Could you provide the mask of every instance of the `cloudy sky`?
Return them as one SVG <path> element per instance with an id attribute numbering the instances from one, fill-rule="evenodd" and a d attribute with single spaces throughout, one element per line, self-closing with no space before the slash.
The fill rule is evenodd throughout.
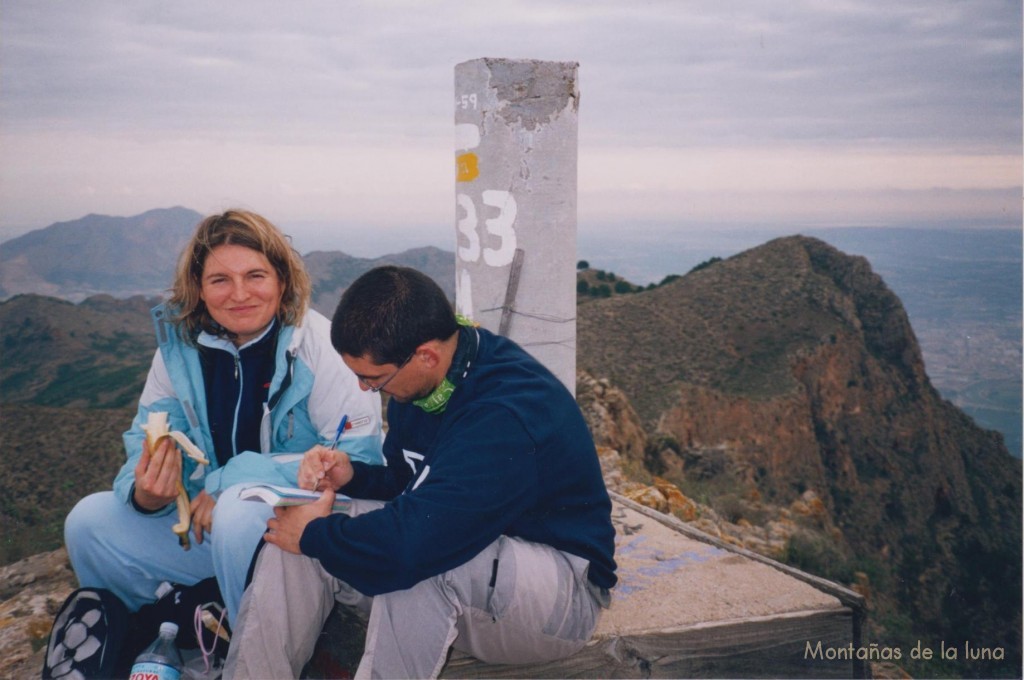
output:
<path id="1" fill-rule="evenodd" d="M 483 56 L 579 62 L 579 229 L 586 233 L 648 225 L 681 229 L 723 225 L 873 225 L 959 223 L 975 226 L 1020 226 L 1022 171 L 1021 3 L 1017 0 L 788 0 L 781 2 L 742 0 L 651 1 L 584 0 L 265 2 L 3 0 L 0 10 L 0 238 L 93 213 L 130 216 L 152 208 L 182 205 L 206 213 L 237 205 L 260 211 L 295 234 L 302 247 L 344 247 L 323 239 L 355 228 L 437 243 L 454 231 L 453 69 L 457 63 Z"/>

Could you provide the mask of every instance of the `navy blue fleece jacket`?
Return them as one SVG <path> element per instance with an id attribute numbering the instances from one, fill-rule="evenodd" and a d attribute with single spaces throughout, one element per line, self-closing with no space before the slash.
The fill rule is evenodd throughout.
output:
<path id="1" fill-rule="evenodd" d="M 502 534 L 549 545 L 590 561 L 589 578 L 596 586 L 610 588 L 615 584 L 614 533 L 610 518 L 610 504 L 591 436 L 572 395 L 550 372 L 514 342 L 481 329 L 465 329 L 463 333 L 479 332 L 479 349 L 443 413 L 431 415 L 412 404 L 388 403 L 388 433 L 384 445 L 387 466 L 354 465 L 355 477 L 341 491 L 353 497 L 389 500 L 385 508 L 355 517 L 336 514 L 310 522 L 299 543 L 303 554 L 318 559 L 327 571 L 368 596 L 400 590 L 465 563 Z"/>

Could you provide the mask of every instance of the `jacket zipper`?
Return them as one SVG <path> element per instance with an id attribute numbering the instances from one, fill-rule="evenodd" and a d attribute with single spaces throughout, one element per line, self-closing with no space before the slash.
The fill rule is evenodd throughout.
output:
<path id="1" fill-rule="evenodd" d="M 235 379 L 238 383 L 238 389 L 232 427 L 232 434 L 231 441 L 233 457 L 238 455 L 237 442 L 237 432 L 239 413 L 242 397 L 242 381 L 240 377 L 240 356 L 236 351 L 234 355 L 234 374 Z"/>

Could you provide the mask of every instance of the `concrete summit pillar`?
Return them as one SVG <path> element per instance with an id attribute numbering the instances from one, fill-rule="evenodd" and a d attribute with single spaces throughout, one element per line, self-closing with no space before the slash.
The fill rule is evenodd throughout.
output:
<path id="1" fill-rule="evenodd" d="M 578 63 L 482 58 L 458 64 L 455 68 L 456 222 L 456 305 L 458 312 L 516 341 L 545 365 L 575 394 L 576 286 Z"/>

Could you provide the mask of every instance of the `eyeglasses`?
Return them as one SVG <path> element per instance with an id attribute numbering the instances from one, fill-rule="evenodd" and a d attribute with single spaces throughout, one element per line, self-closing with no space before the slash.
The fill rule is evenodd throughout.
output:
<path id="1" fill-rule="evenodd" d="M 387 386 L 387 384 L 393 380 L 406 364 L 408 364 L 417 352 L 414 350 L 408 357 L 399 364 L 397 369 L 388 377 L 382 382 L 376 385 L 373 384 L 368 380 L 363 377 L 359 376 L 358 379 L 364 385 L 373 393 L 378 393 Z"/>

